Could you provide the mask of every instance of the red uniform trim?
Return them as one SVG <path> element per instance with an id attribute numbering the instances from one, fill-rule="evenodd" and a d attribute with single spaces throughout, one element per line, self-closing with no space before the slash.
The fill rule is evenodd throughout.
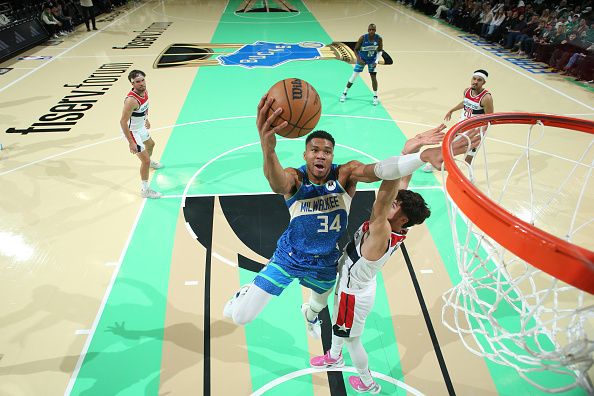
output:
<path id="1" fill-rule="evenodd" d="M 145 91 L 144 97 L 142 97 L 134 92 L 132 89 L 127 95 L 126 98 L 131 97 L 135 99 L 138 102 L 139 106 L 143 105 L 144 103 L 148 101 L 149 96 L 148 95 L 148 91 Z"/>
<path id="2" fill-rule="evenodd" d="M 352 328 L 356 298 L 355 295 L 351 295 L 344 292 L 341 292 L 339 307 L 339 311 L 337 317 L 337 326 L 343 326 L 343 325 L 347 328 Z"/>

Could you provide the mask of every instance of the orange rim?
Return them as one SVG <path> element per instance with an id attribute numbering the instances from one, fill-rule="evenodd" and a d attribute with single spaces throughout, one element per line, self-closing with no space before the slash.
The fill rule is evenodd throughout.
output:
<path id="1" fill-rule="evenodd" d="M 543 125 L 579 131 L 594 134 L 594 121 L 547 114 L 527 113 L 495 113 L 471 118 L 454 125 L 446 134 L 442 150 L 445 166 L 447 170 L 446 188 L 449 195 L 460 209 L 471 221 L 503 247 L 530 264 L 565 282 L 594 295 L 594 252 L 556 237 L 516 217 L 491 200 L 471 183 L 457 166 L 449 150 L 456 133 L 489 124 L 536 124 L 539 120 Z"/>

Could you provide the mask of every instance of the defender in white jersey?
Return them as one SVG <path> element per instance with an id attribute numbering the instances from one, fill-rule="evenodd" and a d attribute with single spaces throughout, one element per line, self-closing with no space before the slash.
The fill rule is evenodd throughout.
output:
<path id="1" fill-rule="evenodd" d="M 458 110 L 463 109 L 459 119 L 461 121 L 479 115 L 486 114 L 490 114 L 494 112 L 493 98 L 490 92 L 483 88 L 488 76 L 488 71 L 481 69 L 474 71 L 471 81 L 471 86 L 463 91 L 463 100 L 447 112 L 444 118 L 445 121 L 449 121 L 452 117 L 452 113 Z M 477 151 L 476 147 L 466 155 L 465 160 L 468 164 L 471 164 Z M 423 167 L 423 171 L 431 173 L 434 169 L 429 163 Z M 486 127 L 481 127 L 480 131 L 483 136 L 486 132 Z"/>
<path id="2" fill-rule="evenodd" d="M 335 244 L 346 229 L 350 202 L 355 193 L 357 183 L 396 179 L 408 175 L 428 161 L 437 166 L 442 162 L 441 149 L 437 147 L 418 153 L 420 147 L 426 144 L 438 144 L 443 138 L 443 125 L 418 135 L 407 142 L 405 148 L 414 146 L 416 150 L 404 151 L 402 156 L 392 157 L 378 163 L 365 165 L 356 160 L 341 165 L 333 164 L 334 150 L 334 140 L 330 134 L 324 131 L 315 131 L 308 135 L 303 157 L 307 164 L 299 168 L 283 168 L 275 151 L 277 131 L 286 126 L 286 121 L 273 128 L 274 122 L 282 111 L 281 107 L 268 116 L 273 100 L 264 96 L 259 103 L 257 121 L 264 161 L 264 173 L 273 191 L 284 196 L 291 218 L 288 228 L 280 238 L 273 256 L 268 264 L 256 277 L 252 283 L 241 288 L 225 306 L 224 315 L 232 319 L 237 324 L 243 325 L 254 320 L 272 298 L 281 294 L 288 285 L 295 279 L 311 290 L 309 303 L 302 306 L 309 334 L 316 338 L 320 337 L 319 312 L 327 306 L 327 298 L 334 286 L 336 278 L 336 262 L 340 254 Z"/>
<path id="3" fill-rule="evenodd" d="M 325 355 L 313 357 L 310 361 L 311 366 L 316 368 L 343 367 L 342 349 L 345 341 L 354 365 L 360 375 L 349 377 L 349 384 L 358 392 L 379 393 L 381 386 L 374 381 L 369 370 L 367 354 L 361 343 L 360 337 L 363 332 L 366 319 L 373 307 L 376 291 L 376 275 L 404 240 L 409 227 L 423 223 L 430 215 L 430 211 L 420 194 L 407 190 L 397 191 L 399 180 L 384 180 L 381 185 L 372 209 L 371 219 L 363 224 L 355 234 L 353 239 L 345 248 L 338 264 L 339 278 L 334 301 L 332 346 Z"/>
<path id="4" fill-rule="evenodd" d="M 124 106 L 120 122 L 121 129 L 129 144 L 129 149 L 131 153 L 137 155 L 141 162 L 140 170 L 141 184 L 141 195 L 145 198 L 161 198 L 161 193 L 155 191 L 149 187 L 149 168 L 159 169 L 163 166 L 158 162 L 151 160 L 152 153 L 155 144 L 149 134 L 150 124 L 148 119 L 149 97 L 146 88 L 145 73 L 139 70 L 134 70 L 129 73 L 128 78 L 132 85 L 132 89 L 127 95 L 124 101 Z"/>

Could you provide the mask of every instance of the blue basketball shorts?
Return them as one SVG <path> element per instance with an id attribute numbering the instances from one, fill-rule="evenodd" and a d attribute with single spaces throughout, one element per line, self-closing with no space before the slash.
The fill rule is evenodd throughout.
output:
<path id="1" fill-rule="evenodd" d="M 291 254 L 285 254 L 277 250 L 266 267 L 261 270 L 254 280 L 254 284 L 268 293 L 277 296 L 281 294 L 284 290 L 294 279 L 298 279 L 300 284 L 320 294 L 322 294 L 333 288 L 336 281 L 336 265 L 337 255 L 333 254 L 329 256 L 319 257 L 309 257 L 291 252 Z"/>
<path id="2" fill-rule="evenodd" d="M 375 59 L 361 59 L 366 63 L 363 65 L 358 64 L 360 63 L 356 63 L 354 67 L 354 72 L 362 72 L 364 69 L 366 65 L 369 73 L 374 73 L 376 68 L 376 66 Z"/>

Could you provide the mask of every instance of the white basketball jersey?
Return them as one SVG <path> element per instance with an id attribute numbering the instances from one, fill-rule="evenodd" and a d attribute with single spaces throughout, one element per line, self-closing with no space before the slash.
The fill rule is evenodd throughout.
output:
<path id="1" fill-rule="evenodd" d="M 386 245 L 386 252 L 382 257 L 375 261 L 370 261 L 361 256 L 361 242 L 364 236 L 369 231 L 369 222 L 367 221 L 361 225 L 354 235 L 353 239 L 344 249 L 343 254 L 339 260 L 339 288 L 348 293 L 362 292 L 371 289 L 375 288 L 377 272 L 381 269 L 393 253 L 406 238 L 406 230 L 401 234 L 392 232 L 390 238 Z"/>

